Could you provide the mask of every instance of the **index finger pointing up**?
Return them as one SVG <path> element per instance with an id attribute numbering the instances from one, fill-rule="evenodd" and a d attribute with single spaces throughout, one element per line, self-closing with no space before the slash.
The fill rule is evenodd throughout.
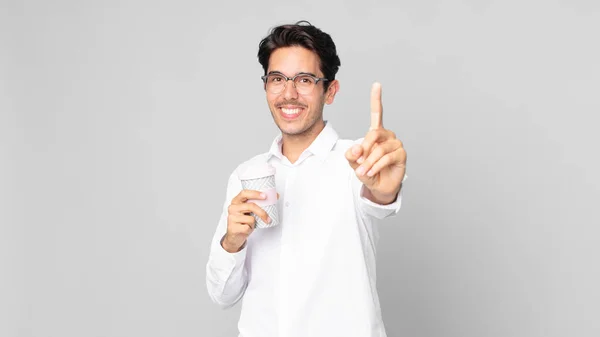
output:
<path id="1" fill-rule="evenodd" d="M 383 127 L 382 122 L 382 115 L 383 111 L 381 99 L 381 83 L 375 82 L 372 87 L 371 94 L 371 130 L 381 128 Z"/>

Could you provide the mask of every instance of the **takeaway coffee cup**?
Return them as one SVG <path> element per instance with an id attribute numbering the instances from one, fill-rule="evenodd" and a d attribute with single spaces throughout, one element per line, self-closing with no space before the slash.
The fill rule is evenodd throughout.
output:
<path id="1" fill-rule="evenodd" d="M 244 189 L 261 191 L 268 197 L 265 199 L 250 199 L 246 202 L 253 202 L 266 211 L 271 220 L 271 223 L 266 223 L 256 214 L 252 213 L 255 219 L 255 228 L 266 228 L 276 226 L 279 224 L 279 216 L 277 206 L 277 195 L 275 179 L 275 168 L 271 165 L 267 163 L 265 164 L 260 164 L 249 167 L 241 173 L 239 177 Z"/>

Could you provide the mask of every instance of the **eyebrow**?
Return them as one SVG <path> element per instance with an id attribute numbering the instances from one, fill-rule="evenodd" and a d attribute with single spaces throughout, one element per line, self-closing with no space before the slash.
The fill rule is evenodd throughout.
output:
<path id="1" fill-rule="evenodd" d="M 296 74 L 292 76 L 292 77 L 296 75 L 309 75 L 319 78 L 317 77 L 320 77 L 315 74 L 308 72 L 300 72 Z M 274 70 L 276 71 L 271 71 L 266 75 L 275 74 L 279 74 L 285 76 L 287 76 L 286 75 L 279 71 L 278 71 Z"/>

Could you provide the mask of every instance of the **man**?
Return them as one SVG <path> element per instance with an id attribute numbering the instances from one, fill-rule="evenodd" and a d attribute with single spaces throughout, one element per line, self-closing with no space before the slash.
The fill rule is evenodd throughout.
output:
<path id="1" fill-rule="evenodd" d="M 405 177 L 406 153 L 400 140 L 382 125 L 381 85 L 374 83 L 371 95 L 371 126 L 364 138 L 357 141 L 340 139 L 330 123 L 323 119 L 323 104 L 331 104 L 340 87 L 339 81 L 334 78 L 341 63 L 331 36 L 304 21 L 295 24 L 276 27 L 259 44 L 258 58 L 264 70 L 263 79 L 267 102 L 274 121 L 282 133 L 273 141 L 269 151 L 251 158 L 237 167 L 229 178 L 226 199 L 212 243 L 206 270 L 208 291 L 213 301 L 226 309 L 243 298 L 238 328 L 240 337 L 359 337 L 386 337 L 376 288 L 375 245 L 378 238 L 376 220 L 396 214 L 400 207 L 402 183 Z M 250 165 L 268 163 L 275 167 L 280 224 L 269 228 L 254 228 L 253 212 L 269 223 L 266 212 L 250 200 L 261 199 L 260 191 L 242 190 L 239 174 Z"/>

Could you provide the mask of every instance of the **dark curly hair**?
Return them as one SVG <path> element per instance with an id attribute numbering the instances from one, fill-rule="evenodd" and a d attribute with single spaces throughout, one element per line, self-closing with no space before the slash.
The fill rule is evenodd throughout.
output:
<path id="1" fill-rule="evenodd" d="M 331 81 L 335 80 L 335 77 L 341 64 L 340 59 L 337 54 L 336 47 L 330 35 L 324 32 L 312 25 L 307 21 L 302 20 L 294 24 L 281 25 L 273 28 L 268 36 L 267 36 L 259 43 L 258 59 L 264 70 L 264 74 L 266 75 L 269 63 L 270 56 L 277 48 L 295 46 L 300 46 L 312 51 L 318 55 L 320 62 L 320 70 L 328 80 L 324 84 L 324 88 L 327 89 Z"/>

